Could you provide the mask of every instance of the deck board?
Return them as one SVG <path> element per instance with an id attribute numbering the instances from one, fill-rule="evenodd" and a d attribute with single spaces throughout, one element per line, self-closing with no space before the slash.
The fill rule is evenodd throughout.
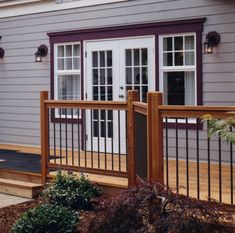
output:
<path id="1" fill-rule="evenodd" d="M 100 168 L 105 170 L 105 163 L 108 170 L 112 170 L 119 171 L 119 169 L 124 172 L 126 171 L 126 155 L 113 155 L 113 160 L 111 154 L 99 153 L 100 161 Z M 229 164 L 221 164 L 222 178 L 222 184 L 221 188 L 223 193 L 222 198 L 222 202 L 230 204 L 231 200 L 231 181 L 230 177 L 231 173 L 231 169 Z M 128 183 L 127 178 L 92 174 L 87 174 L 90 180 L 104 185 L 108 185 L 118 187 L 127 187 Z M 199 165 L 200 177 L 200 199 L 206 200 L 208 197 L 208 164 L 201 161 Z M 211 198 L 219 200 L 219 167 L 218 163 L 210 163 L 211 181 Z M 68 164 L 70 166 L 79 164 L 78 156 L 78 152 L 74 150 L 74 158 L 72 158 L 72 153 L 70 150 L 66 160 L 66 154 L 64 150 L 62 152 L 62 156 L 61 160 L 58 156 L 60 152 L 57 149 L 56 153 L 57 157 L 51 159 L 50 162 L 58 164 L 58 168 L 60 163 L 64 165 Z M 189 184 L 190 190 L 189 194 L 193 197 L 197 197 L 197 163 L 193 161 L 189 161 Z M 179 160 L 179 192 L 186 195 L 186 162 L 182 160 Z M 18 151 L 21 153 L 30 154 L 32 153 L 40 155 L 40 148 L 36 148 L 20 146 L 10 145 L 5 145 L 1 144 L 0 149 Z M 169 186 L 175 190 L 176 184 L 176 164 L 175 160 L 169 160 Z M 85 166 L 90 167 L 92 166 L 91 159 L 92 156 L 90 152 L 86 152 L 86 155 L 82 150 L 80 153 L 80 165 L 81 167 Z M 93 167 L 98 169 L 98 153 L 93 153 Z M 233 197 L 235 201 L 235 165 L 233 165 Z M 165 163 L 164 178 L 166 184 L 166 160 Z M 121 163 L 119 167 L 119 159 Z M 51 149 L 51 155 L 53 152 Z M 86 157 L 86 163 L 84 162 Z M 106 163 L 104 162 L 106 157 Z M 1 167 L 1 161 L 0 163 L 0 169 Z M 40 161 L 40 156 L 38 158 Z"/>

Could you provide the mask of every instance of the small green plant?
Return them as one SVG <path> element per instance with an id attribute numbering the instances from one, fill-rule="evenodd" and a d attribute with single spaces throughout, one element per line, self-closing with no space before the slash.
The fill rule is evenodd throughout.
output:
<path id="1" fill-rule="evenodd" d="M 77 220 L 78 220 L 78 215 L 74 213 L 66 208 L 62 206 L 57 206 L 49 204 L 45 204 L 43 205 L 38 205 L 35 209 L 31 209 L 22 215 L 15 223 L 12 228 L 12 233 L 70 233 L 74 232 L 74 228 Z"/>
<path id="2" fill-rule="evenodd" d="M 211 136 L 216 135 L 218 136 L 223 140 L 227 142 L 231 142 L 231 143 L 235 144 L 235 132 L 232 132 L 230 131 L 231 127 L 235 127 L 235 117 L 229 117 L 225 119 L 220 119 L 214 118 L 212 115 L 208 114 L 207 114 L 202 117 L 203 120 L 208 122 L 208 137 L 213 137 Z"/>
<path id="3" fill-rule="evenodd" d="M 94 185 L 83 175 L 79 177 L 71 173 L 63 173 L 59 171 L 54 179 L 43 192 L 44 197 L 51 203 L 57 205 L 62 205 L 66 207 L 74 209 L 87 210 L 91 209 L 91 201 L 90 203 L 91 198 L 101 196 L 101 189 Z"/>

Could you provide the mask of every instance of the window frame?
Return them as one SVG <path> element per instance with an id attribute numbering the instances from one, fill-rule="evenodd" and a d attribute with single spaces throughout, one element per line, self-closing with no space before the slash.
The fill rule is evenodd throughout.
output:
<path id="1" fill-rule="evenodd" d="M 160 92 L 164 93 L 164 72 L 194 72 L 195 97 L 195 102 L 193 106 L 201 105 L 200 99 L 198 99 L 199 95 L 198 84 L 199 84 L 198 79 L 198 57 L 201 54 L 197 54 L 199 43 L 197 40 L 197 33 L 195 32 L 188 32 L 186 33 L 179 33 L 165 34 L 159 35 L 159 90 Z M 177 66 L 174 64 L 171 66 L 164 66 L 163 64 L 164 60 L 163 55 L 164 55 L 163 46 L 163 39 L 171 37 L 174 40 L 175 37 L 181 37 L 179 36 L 183 37 L 183 41 L 186 36 L 194 36 L 194 65 L 185 65 L 185 64 Z M 177 121 L 174 119 L 167 119 L 171 127 Z M 178 119 L 178 123 L 182 126 L 183 123 L 183 128 L 186 121 L 183 119 Z M 194 125 L 196 124 L 196 119 L 190 119 L 189 118 L 188 123 Z M 174 54 L 177 50 L 176 50 L 172 48 L 172 53 Z M 184 52 L 187 51 L 183 46 L 183 50 L 178 50 Z M 174 61 L 174 55 L 171 60 Z M 183 45 L 185 45 L 185 42 L 183 42 Z M 184 63 L 185 61 L 185 55 L 184 57 Z M 164 98 L 164 94 L 163 94 L 163 98 Z"/>
<path id="2" fill-rule="evenodd" d="M 61 75 L 79 75 L 79 88 L 80 86 L 79 97 L 81 97 L 77 100 L 82 100 L 82 76 L 81 78 L 82 70 L 82 58 L 83 54 L 82 53 L 81 43 L 80 41 L 76 41 L 74 42 L 56 43 L 53 45 L 54 59 L 54 85 L 53 89 L 54 97 L 55 100 L 60 100 L 58 97 L 58 76 Z M 73 45 L 79 45 L 80 49 L 79 48 L 80 53 L 78 57 L 79 63 L 78 67 L 80 67 L 80 69 L 62 70 L 58 70 L 58 47 L 61 46 L 66 46 L 68 45 L 72 45 L 72 57 L 71 55 L 72 61 L 72 67 L 73 65 L 73 57 L 74 59 L 73 52 Z M 67 114 L 67 119 L 71 119 L 72 121 L 72 117 L 75 121 L 77 119 L 81 119 L 82 117 L 81 111 L 80 110 L 78 115 L 73 115 Z M 54 111 L 54 118 L 59 119 L 60 117 L 60 115 L 63 120 L 65 117 L 66 116 L 62 114 L 62 115 L 58 113 L 58 109 L 57 111 Z M 64 59 L 67 58 L 65 53 Z"/>

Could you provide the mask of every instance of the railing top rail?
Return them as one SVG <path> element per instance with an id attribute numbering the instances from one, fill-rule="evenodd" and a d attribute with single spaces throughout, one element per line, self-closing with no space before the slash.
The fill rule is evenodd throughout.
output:
<path id="1" fill-rule="evenodd" d="M 133 102 L 134 107 L 134 111 L 141 114 L 146 115 L 147 115 L 147 104 L 146 103 L 138 102 Z"/>
<path id="2" fill-rule="evenodd" d="M 159 108 L 162 117 L 174 117 L 195 118 L 199 118 L 206 114 L 210 114 L 214 116 L 215 117 L 221 118 L 225 118 L 230 116 L 234 116 L 235 108 L 235 106 L 172 106 L 161 105 Z"/>
<path id="3" fill-rule="evenodd" d="M 70 108 L 89 109 L 93 109 L 112 110 L 127 110 L 127 102 L 125 101 L 87 101 L 81 100 L 83 101 L 73 100 L 45 100 L 44 103 L 47 108 Z"/>

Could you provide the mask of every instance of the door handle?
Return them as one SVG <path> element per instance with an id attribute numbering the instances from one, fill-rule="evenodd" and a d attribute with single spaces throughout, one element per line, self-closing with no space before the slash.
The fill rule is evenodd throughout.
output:
<path id="1" fill-rule="evenodd" d="M 123 95 L 118 95 L 120 96 L 118 97 L 123 99 L 125 96 Z"/>

